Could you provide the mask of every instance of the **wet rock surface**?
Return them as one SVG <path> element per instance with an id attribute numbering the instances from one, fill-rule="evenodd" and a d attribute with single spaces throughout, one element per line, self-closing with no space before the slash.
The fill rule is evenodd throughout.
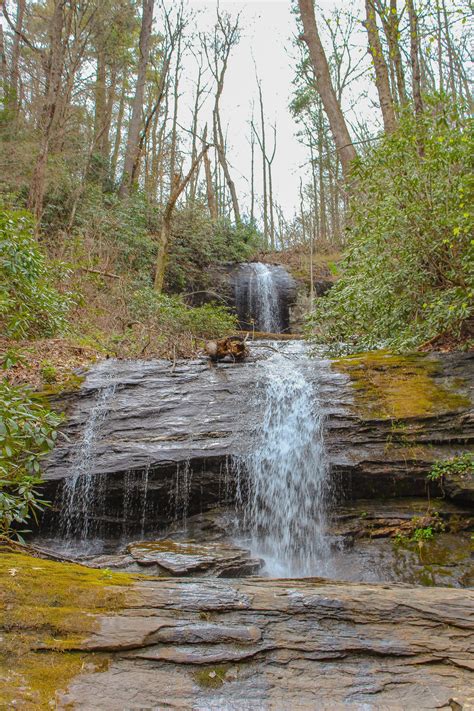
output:
<path id="1" fill-rule="evenodd" d="M 371 499 L 348 503 L 338 507 L 332 512 L 327 533 L 330 541 L 330 564 L 325 575 L 344 581 L 403 583 L 414 585 L 464 587 L 474 586 L 474 561 L 471 542 L 474 520 L 473 510 L 444 501 L 412 498 L 380 501 Z M 177 522 L 165 529 L 161 538 L 132 542 L 111 540 L 90 542 L 91 548 L 98 548 L 95 553 L 82 549 L 80 545 L 61 548 L 61 542 L 56 540 L 36 540 L 39 547 L 77 560 L 90 567 L 156 576 L 223 577 L 244 577 L 257 574 L 268 575 L 265 562 L 252 549 L 252 539 L 246 537 L 244 527 L 240 524 L 238 539 L 231 536 L 236 527 L 236 510 L 222 508 L 189 517 L 186 523 Z M 319 574 L 316 567 L 312 574 Z"/>
<path id="2" fill-rule="evenodd" d="M 113 555 L 103 555 L 86 559 L 87 566 L 102 568 L 112 568 L 126 572 L 138 572 L 150 575 L 231 577 L 243 577 L 258 573 L 262 566 L 261 560 L 251 556 L 249 551 L 227 543 L 187 541 L 177 541 L 166 538 L 155 541 L 146 540 L 130 543 L 124 553 Z"/>
<path id="3" fill-rule="evenodd" d="M 116 387 L 93 447 L 90 468 L 104 497 L 92 517 L 119 532 L 130 525 L 136 531 L 168 525 L 173 520 L 233 500 L 239 458 L 249 450 L 259 418 L 258 402 L 259 361 L 271 355 L 274 348 L 281 348 L 292 358 L 292 343 L 283 344 L 260 342 L 251 345 L 252 356 L 243 364 L 224 363 L 212 367 L 206 359 L 171 364 L 163 361 L 108 361 L 92 368 L 80 390 L 63 398 L 58 405 L 67 411 L 68 418 L 58 445 L 44 465 L 45 495 L 54 500 L 59 484 L 71 475 L 87 421 L 100 392 L 112 382 Z M 473 447 L 474 421 L 469 399 L 474 377 L 471 355 L 417 356 L 403 371 L 398 360 L 372 364 L 369 381 L 353 380 L 351 368 L 339 369 L 319 358 L 306 360 L 305 374 L 317 383 L 318 399 L 314 406 L 322 409 L 326 420 L 326 447 L 338 497 L 350 499 L 384 496 L 426 496 L 427 487 L 426 475 L 435 459 L 443 459 Z M 393 411 L 378 405 L 371 385 L 374 373 L 390 375 L 402 371 L 400 392 L 390 392 L 389 404 Z M 420 388 L 432 385 L 433 403 L 424 401 L 404 413 L 399 404 L 409 399 L 412 382 Z M 445 490 L 459 502 L 472 503 L 472 475 Z M 442 493 L 437 482 L 430 484 L 432 496 Z M 427 368 L 426 383 L 418 374 Z M 356 364 L 360 372 L 366 373 L 367 367 Z"/>
<path id="4" fill-rule="evenodd" d="M 319 579 L 285 580 L 248 579 L 240 581 L 163 579 L 138 582 L 126 597 L 123 611 L 99 618 L 97 631 L 76 647 L 85 652 L 107 652 L 110 661 L 106 670 L 99 674 L 85 673 L 76 678 L 62 697 L 62 707 L 72 704 L 74 708 L 93 710 L 99 698 L 101 710 L 157 708 L 282 710 L 287 709 L 426 709 L 449 708 L 454 697 L 463 709 L 473 708 L 472 682 L 474 631 L 474 592 L 444 588 L 429 589 L 398 586 L 330 583 Z"/>
<path id="5" fill-rule="evenodd" d="M 342 580 L 372 582 L 390 582 L 432 586 L 470 587 L 474 585 L 474 561 L 471 538 L 474 527 L 473 509 L 460 507 L 444 500 L 400 499 L 383 501 L 360 500 L 349 505 L 338 507 L 334 514 L 329 533 L 335 540 L 332 555 L 332 576 Z"/>

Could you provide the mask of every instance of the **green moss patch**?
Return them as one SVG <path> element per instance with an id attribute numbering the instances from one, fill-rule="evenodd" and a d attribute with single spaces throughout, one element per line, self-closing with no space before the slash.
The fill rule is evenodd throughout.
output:
<path id="1" fill-rule="evenodd" d="M 5 549 L 0 552 L 0 579 L 0 697 L 8 708 L 39 709 L 55 707 L 56 692 L 67 687 L 70 679 L 86 668 L 92 670 L 105 662 L 100 655 L 82 654 L 70 650 L 82 639 L 86 638 L 96 629 L 99 614 L 119 609 L 122 605 L 125 588 L 134 581 L 133 576 L 101 570 L 90 569 L 76 564 L 48 561 Z"/>
<path id="2" fill-rule="evenodd" d="M 355 408 L 360 415 L 366 418 L 389 419 L 399 419 L 425 417 L 458 410 L 470 406 L 470 399 L 455 390 L 461 383 L 452 381 L 449 385 L 441 384 L 434 378 L 441 373 L 441 364 L 421 354 L 405 356 L 396 355 L 383 351 L 376 351 L 334 360 L 332 364 L 334 368 L 350 376 L 355 392 Z"/>
<path id="3" fill-rule="evenodd" d="M 207 688 L 216 689 L 223 685 L 226 680 L 226 674 L 229 668 L 229 665 L 220 665 L 218 666 L 206 667 L 194 673 L 194 678 L 197 684 L 202 688 Z"/>

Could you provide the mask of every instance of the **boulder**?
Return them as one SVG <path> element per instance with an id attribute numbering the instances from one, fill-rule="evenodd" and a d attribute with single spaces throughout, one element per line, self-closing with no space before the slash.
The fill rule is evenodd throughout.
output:
<path id="1" fill-rule="evenodd" d="M 443 486 L 449 498 L 458 503 L 471 505 L 474 505 L 474 471 L 455 474 L 451 473 L 444 476 Z"/>

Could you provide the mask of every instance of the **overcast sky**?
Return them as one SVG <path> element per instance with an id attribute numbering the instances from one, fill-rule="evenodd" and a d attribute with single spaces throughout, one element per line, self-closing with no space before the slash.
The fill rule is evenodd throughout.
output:
<path id="1" fill-rule="evenodd" d="M 305 176 L 308 156 L 296 137 L 297 125 L 291 116 L 288 108 L 292 95 L 297 53 L 293 40 L 296 33 L 296 17 L 291 13 L 291 0 L 260 0 L 241 2 L 220 0 L 220 8 L 236 16 L 239 12 L 242 35 L 239 45 L 232 51 L 222 99 L 222 118 L 228 132 L 229 155 L 232 166 L 232 173 L 244 203 L 248 205 L 250 169 L 249 124 L 253 100 L 257 104 L 258 100 L 254 62 L 261 80 L 266 114 L 269 124 L 277 123 L 277 150 L 273 169 L 274 193 L 276 201 L 281 204 L 287 217 L 291 217 L 298 204 L 298 196 L 300 175 Z M 189 54 L 184 60 L 180 122 L 189 126 L 189 107 L 192 101 L 193 82 L 197 71 L 196 60 Z M 201 32 L 209 31 L 214 27 L 217 4 L 215 0 L 188 0 L 188 5 L 196 14 L 195 28 Z M 341 0 L 319 0 L 318 7 L 326 14 L 336 6 L 348 8 L 354 3 Z M 360 44 L 360 52 L 365 53 L 366 47 L 362 39 L 355 37 L 354 42 Z M 259 182 L 257 188 L 261 191 L 261 166 L 257 166 Z M 360 5 L 359 1 L 355 0 L 355 9 Z M 359 109 L 367 111 L 367 104 Z"/>

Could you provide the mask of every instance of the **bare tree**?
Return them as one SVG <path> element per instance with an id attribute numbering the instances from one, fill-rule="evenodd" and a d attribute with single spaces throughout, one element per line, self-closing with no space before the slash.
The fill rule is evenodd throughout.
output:
<path id="1" fill-rule="evenodd" d="M 304 31 L 300 38 L 307 45 L 314 73 L 316 78 L 317 90 L 321 97 L 325 111 L 327 115 L 336 147 L 339 153 L 345 180 L 349 179 L 351 161 L 356 158 L 356 151 L 351 139 L 347 125 L 333 86 L 327 59 L 318 31 L 314 9 L 313 0 L 299 0 L 299 8 Z"/>
<path id="2" fill-rule="evenodd" d="M 16 114 L 18 114 L 20 97 L 20 73 L 19 68 L 21 35 L 22 35 L 26 4 L 25 0 L 17 0 L 17 8 L 15 32 L 13 37 L 13 41 L 11 55 L 11 71 L 9 97 L 9 101 L 10 109 Z"/>
<path id="3" fill-rule="evenodd" d="M 263 194 L 263 210 L 264 232 L 264 241 L 267 248 L 269 245 L 269 231 L 268 208 L 267 172 L 266 145 L 265 119 L 264 114 L 263 98 L 261 84 L 257 76 L 257 83 L 259 95 L 261 134 L 260 136 L 254 126 L 254 133 L 260 146 L 262 157 L 262 172 Z"/>
<path id="4" fill-rule="evenodd" d="M 403 106 L 407 101 L 404 70 L 399 38 L 400 36 L 400 27 L 399 29 L 400 18 L 397 6 L 397 0 L 389 0 L 389 6 L 382 0 L 374 0 L 374 5 L 381 20 L 388 46 L 390 67 L 391 67 L 393 98 L 398 97 L 398 103 Z M 395 80 L 392 79 L 394 74 Z"/>
<path id="5" fill-rule="evenodd" d="M 205 144 L 192 163 L 187 175 L 183 178 L 176 174 L 173 181 L 169 198 L 163 214 L 159 240 L 157 263 L 155 277 L 155 290 L 160 294 L 163 288 L 172 223 L 173 212 L 178 199 L 187 186 L 193 174 L 197 168 L 201 160 L 210 147 L 208 144 Z"/>
<path id="6" fill-rule="evenodd" d="M 129 125 L 127 141 L 125 152 L 122 179 L 119 193 L 122 198 L 128 195 L 131 187 L 132 174 L 134 165 L 139 147 L 139 135 L 142 116 L 146 76 L 150 50 L 150 42 L 152 30 L 154 4 L 154 0 L 143 0 L 142 9 L 142 18 L 139 42 L 139 58 L 137 72 L 137 78 L 135 88 L 135 93 L 132 104 L 132 111 Z"/>
<path id="7" fill-rule="evenodd" d="M 199 114 L 201 110 L 207 90 L 207 86 L 203 82 L 203 76 L 204 72 L 203 68 L 202 55 L 199 56 L 198 73 L 196 83 L 196 89 L 192 117 L 191 133 L 192 135 L 191 158 L 192 162 L 196 158 L 198 150 L 198 142 L 199 138 L 197 133 L 198 127 L 198 122 Z M 189 187 L 189 201 L 193 204 L 196 198 L 196 193 L 199 176 L 199 167 L 193 174 Z M 206 152 L 204 159 L 205 165 L 208 158 Z M 206 129 L 207 132 L 207 124 Z"/>
<path id="8" fill-rule="evenodd" d="M 208 206 L 211 219 L 216 221 L 218 217 L 218 211 L 212 175 L 211 162 L 207 150 L 203 154 L 204 165 L 205 169 L 206 189 Z M 207 144 L 207 124 L 206 124 L 202 140 L 203 150 Z"/>
<path id="9" fill-rule="evenodd" d="M 255 215 L 255 144 L 254 125 L 254 121 L 253 108 L 252 111 L 252 115 L 250 123 L 250 149 L 251 153 L 250 180 L 250 187 L 251 191 L 250 196 L 250 219 L 252 224 L 254 223 Z"/>
<path id="10" fill-rule="evenodd" d="M 375 80 L 378 93 L 385 131 L 387 133 L 391 133 L 397 128 L 397 121 L 390 86 L 389 73 L 383 52 L 377 22 L 374 0 L 365 0 L 366 15 L 365 26 L 367 31 L 369 51 L 372 57 L 375 73 Z"/>
<path id="11" fill-rule="evenodd" d="M 231 198 L 235 221 L 237 223 L 241 223 L 240 208 L 235 184 L 232 179 L 226 154 L 224 134 L 222 127 L 220 112 L 220 102 L 224 86 L 225 77 L 232 48 L 238 43 L 240 37 L 239 16 L 233 22 L 228 14 L 222 14 L 218 7 L 217 12 L 217 21 L 211 42 L 204 40 L 204 47 L 209 67 L 216 84 L 216 88 L 213 112 L 213 126 L 214 142 L 219 163 L 222 169 Z"/>
<path id="12" fill-rule="evenodd" d="M 419 54 L 420 50 L 418 30 L 418 17 L 415 9 L 413 0 L 405 0 L 409 18 L 410 30 L 410 57 L 412 72 L 412 87 L 414 107 L 416 116 L 420 117 L 423 113 L 423 103 L 421 89 L 421 80 L 420 59 Z"/>
<path id="13" fill-rule="evenodd" d="M 275 226 L 274 213 L 273 190 L 273 186 L 272 165 L 275 157 L 277 144 L 277 139 L 276 124 L 273 127 L 273 145 L 272 152 L 266 156 L 266 160 L 268 168 L 268 194 L 269 206 L 270 228 L 270 244 L 272 249 L 275 249 Z"/>
<path id="14" fill-rule="evenodd" d="M 52 135 L 55 127 L 59 112 L 61 82 L 63 76 L 66 51 L 66 43 L 63 39 L 63 33 L 67 37 L 67 31 L 72 19 L 72 12 L 66 13 L 66 0 L 55 0 L 50 28 L 49 52 L 45 59 L 46 69 L 46 89 L 43 101 L 40 120 L 41 132 L 41 140 L 39 152 L 35 164 L 28 199 L 28 208 L 32 210 L 39 223 L 42 214 L 46 175 L 46 169 Z"/>

